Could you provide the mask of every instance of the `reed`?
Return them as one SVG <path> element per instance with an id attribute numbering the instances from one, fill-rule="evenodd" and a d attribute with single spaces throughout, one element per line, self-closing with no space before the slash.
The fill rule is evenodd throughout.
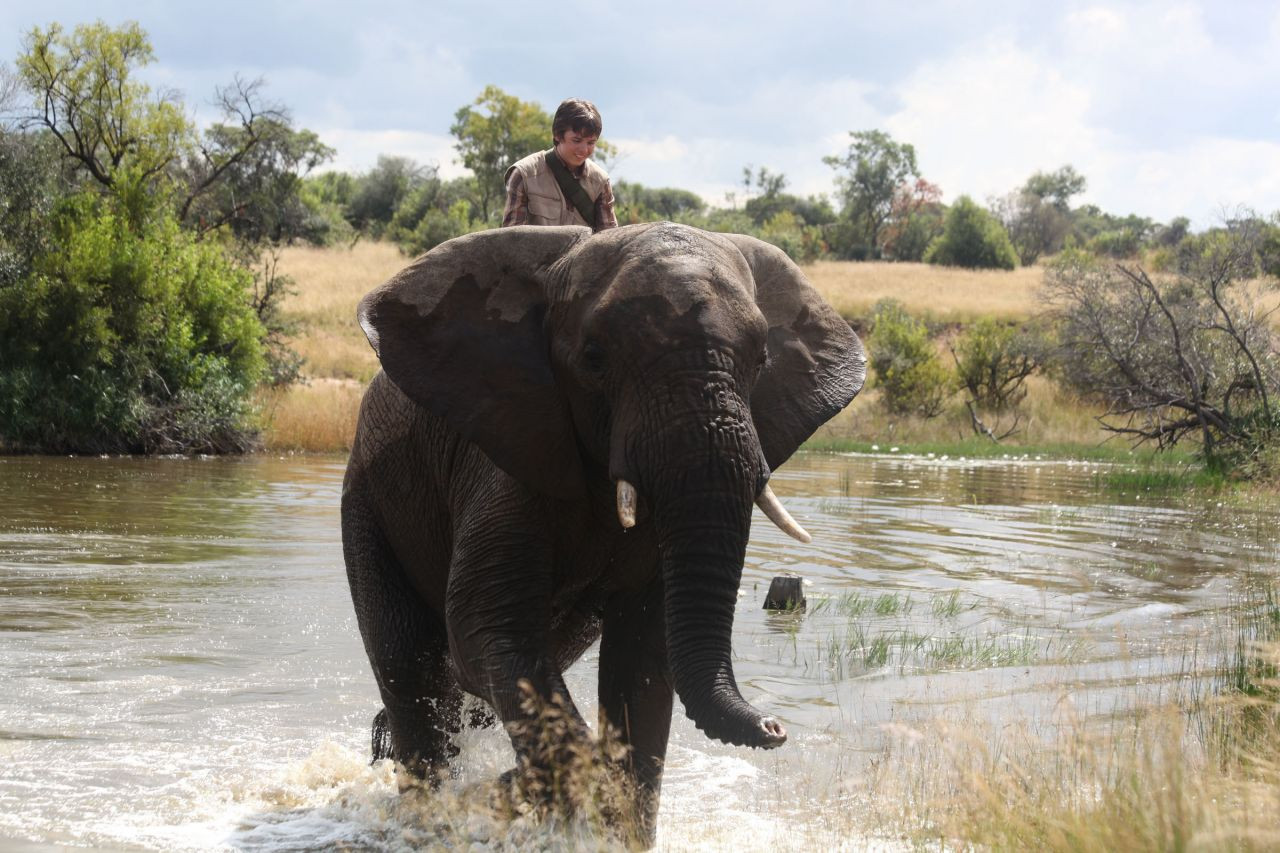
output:
<path id="1" fill-rule="evenodd" d="M 1233 623 L 1219 639 L 1221 663 L 1210 672 L 1188 670 L 1178 680 L 1180 696 L 1137 713 L 1100 719 L 1077 716 L 1066 692 L 1053 719 L 1034 724 L 988 723 L 967 714 L 921 726 L 894 726 L 882 759 L 871 764 L 868 786 L 872 808 L 861 820 L 881 832 L 890 826 L 920 845 L 962 849 L 1112 850 L 1262 850 L 1280 846 L 1280 644 L 1280 613 L 1272 587 L 1266 589 L 1261 600 L 1238 610 Z M 963 658 L 975 652 L 957 648 Z"/>
<path id="2" fill-rule="evenodd" d="M 271 452 L 349 452 L 352 446 L 360 401 L 364 388 L 362 383 L 349 380 L 314 380 L 305 384 L 296 384 L 283 389 L 270 389 L 261 393 L 259 401 L 263 430 L 264 449 Z"/>
<path id="3" fill-rule="evenodd" d="M 366 383 L 378 370 L 377 359 L 356 322 L 356 305 L 365 294 L 388 279 L 410 262 L 393 244 L 379 242 L 360 242 L 349 248 L 290 247 L 282 251 L 279 270 L 293 280 L 294 292 L 282 303 L 286 317 L 297 325 L 299 331 L 289 343 L 305 360 L 303 371 L 307 377 L 359 380 Z"/>

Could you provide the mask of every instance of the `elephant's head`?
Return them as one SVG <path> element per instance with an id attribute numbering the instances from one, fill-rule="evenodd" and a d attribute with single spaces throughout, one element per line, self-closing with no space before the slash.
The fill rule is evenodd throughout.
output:
<path id="1" fill-rule="evenodd" d="M 754 500 L 763 499 L 771 518 L 788 523 L 766 484 L 771 471 L 856 395 L 864 379 L 865 360 L 859 340 L 780 250 L 754 239 L 659 222 L 591 234 L 587 229 L 518 227 L 484 232 L 449 241 L 426 254 L 361 302 L 360 320 L 388 375 L 402 391 L 479 446 L 495 464 L 532 489 L 563 499 L 617 500 L 621 525 L 633 524 L 636 493 L 641 523 L 655 525 L 665 589 L 668 653 L 677 692 L 696 725 L 713 738 L 740 745 L 775 746 L 786 738 L 780 725 L 748 705 L 739 694 L 731 666 L 730 635 Z"/>

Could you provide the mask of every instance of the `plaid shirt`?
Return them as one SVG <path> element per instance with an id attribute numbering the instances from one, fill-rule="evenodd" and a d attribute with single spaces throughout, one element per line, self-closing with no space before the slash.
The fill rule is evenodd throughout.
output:
<path id="1" fill-rule="evenodd" d="M 523 178 L 519 171 L 513 171 L 507 187 L 507 195 L 501 227 L 527 224 L 528 214 L 528 199 Z M 599 224 L 598 231 L 618 226 L 614 208 L 614 197 L 610 182 L 606 177 L 603 189 L 595 202 L 596 220 Z M 568 208 L 570 203 L 566 200 L 565 204 Z"/>

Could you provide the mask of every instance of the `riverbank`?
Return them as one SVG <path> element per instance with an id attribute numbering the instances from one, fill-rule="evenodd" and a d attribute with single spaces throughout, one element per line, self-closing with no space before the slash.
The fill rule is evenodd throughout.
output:
<path id="1" fill-rule="evenodd" d="M 283 251 L 280 270 L 293 279 L 296 291 L 285 301 L 284 310 L 300 331 L 290 343 L 305 359 L 304 382 L 286 389 L 264 392 L 260 399 L 265 449 L 274 452 L 344 452 L 350 449 L 362 388 L 378 370 L 378 362 L 354 319 L 358 299 L 410 262 L 393 244 L 362 241 L 349 248 L 294 247 Z M 879 404 L 875 388 L 866 389 L 851 406 L 818 431 L 806 447 L 823 450 L 867 450 L 874 446 L 901 446 L 928 452 L 959 445 L 971 449 L 967 455 L 1029 453 L 1062 458 L 1113 458 L 1129 451 L 1098 425 L 1099 406 L 1085 402 L 1044 378 L 1032 377 L 1020 419 L 1002 418 L 984 423 L 995 435 L 1009 434 L 998 443 L 977 434 L 967 409 L 957 400 L 938 418 L 893 417 Z M 856 325 L 879 299 L 891 296 L 902 301 L 909 311 L 937 323 L 962 324 L 985 314 L 1011 320 L 1027 318 L 1035 309 L 1042 271 L 1035 266 L 1010 272 L 945 269 L 923 264 L 872 262 L 823 262 L 804 267 L 807 277 L 842 314 Z"/>

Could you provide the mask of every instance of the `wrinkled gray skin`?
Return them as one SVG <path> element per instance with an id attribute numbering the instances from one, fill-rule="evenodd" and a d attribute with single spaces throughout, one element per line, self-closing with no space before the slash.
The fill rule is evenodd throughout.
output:
<path id="1" fill-rule="evenodd" d="M 771 474 L 816 428 L 849 403 L 862 385 L 865 359 L 858 339 L 780 250 L 753 239 L 659 222 L 592 233 L 583 227 L 513 227 L 456 238 L 432 250 L 361 301 L 359 319 L 383 365 L 363 401 L 342 499 L 343 548 L 359 625 L 385 706 L 391 754 L 412 772 L 430 779 L 448 766 L 463 690 L 488 702 L 508 728 L 523 719 L 517 682 L 527 680 L 542 698 L 569 696 L 561 673 L 600 636 L 599 707 L 631 747 L 626 769 L 640 785 L 636 816 L 651 841 L 675 690 L 698 729 L 727 743 L 770 749 L 786 740 L 782 724 L 743 701 L 732 671 L 730 637 L 753 504 Z M 639 492 L 638 524 L 624 532 L 615 509 L 615 482 L 623 477 Z M 517 754 L 528 754 L 524 735 L 512 733 Z"/>

